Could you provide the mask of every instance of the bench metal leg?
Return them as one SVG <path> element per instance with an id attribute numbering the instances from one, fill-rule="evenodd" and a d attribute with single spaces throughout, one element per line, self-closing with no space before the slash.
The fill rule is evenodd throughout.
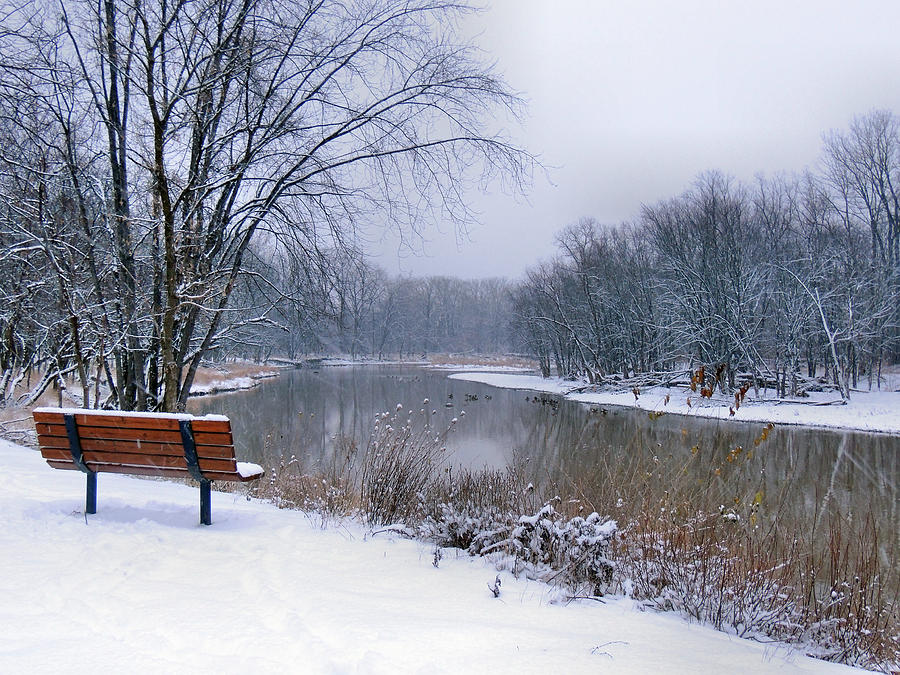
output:
<path id="1" fill-rule="evenodd" d="M 85 512 L 88 514 L 96 514 L 97 492 L 97 476 L 96 472 L 86 473 L 86 478 L 87 482 L 86 487 L 86 499 Z"/>
<path id="2" fill-rule="evenodd" d="M 211 482 L 207 480 L 200 480 L 200 523 L 206 525 L 211 525 Z"/>

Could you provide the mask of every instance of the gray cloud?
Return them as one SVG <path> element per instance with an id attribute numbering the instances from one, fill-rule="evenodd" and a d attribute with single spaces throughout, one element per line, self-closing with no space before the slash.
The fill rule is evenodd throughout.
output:
<path id="1" fill-rule="evenodd" d="M 458 244 L 450 226 L 431 233 L 424 245 L 427 257 L 397 257 L 397 241 L 389 237 L 376 250 L 379 262 L 391 271 L 464 276 L 520 275 L 527 266 L 551 255 L 555 231 L 585 215 L 613 223 L 636 217 L 641 205 L 680 193 L 701 170 L 718 169 L 747 181 L 757 172 L 799 171 L 817 164 L 823 131 L 846 127 L 853 116 L 878 107 L 900 111 L 900 52 L 896 40 L 900 3 L 893 0 L 845 2 L 723 2 L 692 0 L 588 1 L 495 0 L 484 12 L 468 17 L 463 27 L 507 79 L 529 102 L 528 118 L 513 135 L 551 167 L 552 184 L 539 175 L 527 201 L 499 194 L 472 194 L 472 201 L 482 213 L 482 224 L 471 231 L 470 240 Z"/>

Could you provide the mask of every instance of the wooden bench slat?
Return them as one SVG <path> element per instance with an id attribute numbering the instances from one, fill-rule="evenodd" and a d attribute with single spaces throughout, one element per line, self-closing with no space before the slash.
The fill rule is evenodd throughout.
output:
<path id="1" fill-rule="evenodd" d="M 160 452 L 160 454 L 174 454 L 183 454 L 183 447 L 181 443 L 162 443 L 153 441 L 113 439 L 80 438 L 82 449 L 105 450 L 112 450 L 116 448 L 127 448 L 132 451 L 145 449 L 150 452 Z M 38 438 L 41 446 L 56 448 L 69 448 L 68 438 L 63 436 L 39 434 Z"/>
<path id="2" fill-rule="evenodd" d="M 178 420 L 174 418 L 154 417 L 129 417 L 125 415 L 97 414 L 99 415 L 75 414 L 76 424 L 80 426 L 113 427 L 121 427 L 126 426 L 132 428 L 178 431 Z M 64 413 L 34 412 L 35 422 L 60 425 L 64 424 Z"/>
<path id="3" fill-rule="evenodd" d="M 166 417 L 130 415 L 76 413 L 74 416 L 78 427 L 104 427 L 159 430 L 179 432 L 179 417 Z M 230 421 L 225 419 L 192 418 L 191 422 L 194 431 L 217 433 L 231 433 Z M 64 425 L 64 416 L 62 412 L 35 411 L 34 416 L 35 422 L 57 425 Z"/>
<path id="4" fill-rule="evenodd" d="M 78 425 L 78 434 L 81 439 L 94 438 L 116 440 L 141 440 L 171 443 L 181 443 L 181 436 L 179 431 L 172 431 L 153 429 L 145 429 L 125 427 L 101 427 L 85 425 Z M 66 436 L 66 429 L 64 425 L 40 423 L 36 427 L 39 435 Z"/>
<path id="5" fill-rule="evenodd" d="M 182 478 L 191 478 L 190 473 L 185 469 L 153 467 L 116 464 L 97 464 L 96 471 L 100 473 L 113 473 L 137 475 Z M 230 482 L 245 482 L 258 479 L 259 475 L 247 479 L 236 472 L 211 471 L 206 474 L 210 481 L 222 480 Z M 71 461 L 67 462 L 58 460 L 48 460 L 48 464 L 54 468 L 68 470 L 78 470 L 77 466 Z"/>
<path id="6" fill-rule="evenodd" d="M 213 420 L 200 418 L 192 419 L 192 428 L 195 433 L 199 432 L 222 433 L 231 434 L 232 430 L 229 420 Z"/>
<path id="7" fill-rule="evenodd" d="M 89 469 L 94 470 L 94 465 L 99 463 L 108 464 L 145 465 L 160 467 L 188 469 L 183 455 L 131 454 L 120 452 L 100 452 L 84 451 L 83 458 Z M 232 459 L 219 459 L 199 458 L 198 463 L 202 471 L 236 472 L 236 462 Z M 47 449 L 41 453 L 45 459 L 71 461 L 71 455 L 68 450 L 60 449 Z"/>
<path id="8" fill-rule="evenodd" d="M 229 445 L 233 445 L 232 437 L 230 433 L 210 433 L 194 431 L 194 438 L 197 446 Z"/>
<path id="9" fill-rule="evenodd" d="M 135 440 L 131 441 L 126 441 L 107 439 L 89 439 L 81 439 L 81 446 L 83 450 L 103 451 L 115 451 L 119 450 L 141 454 L 158 454 L 178 456 L 184 456 L 183 444 L 179 443 L 161 443 Z M 234 458 L 234 445 L 218 445 L 196 444 L 198 457 L 205 458 Z M 64 449 L 68 451 L 69 445 L 67 437 L 39 435 L 39 443 L 42 448 Z"/>
<path id="10" fill-rule="evenodd" d="M 113 452 L 122 451 L 139 454 L 155 454 L 177 456 L 184 457 L 184 450 L 182 444 L 169 444 L 139 441 L 125 443 L 121 441 L 98 439 L 86 439 L 81 442 L 81 446 L 84 451 Z M 196 445 L 198 458 L 221 459 L 234 458 L 234 446 Z M 68 438 L 52 437 L 39 437 L 40 448 L 61 449 L 69 452 Z"/>
<path id="11" fill-rule="evenodd" d="M 84 441 L 88 439 L 100 439 L 116 441 L 142 441 L 182 445 L 181 431 L 172 431 L 149 429 L 140 429 L 79 425 L 78 430 L 79 437 Z M 233 445 L 231 433 L 220 433 L 194 432 L 194 438 L 197 445 L 205 445 L 228 446 Z M 62 425 L 40 423 L 35 425 L 39 437 L 55 437 L 67 439 L 66 427 Z"/>

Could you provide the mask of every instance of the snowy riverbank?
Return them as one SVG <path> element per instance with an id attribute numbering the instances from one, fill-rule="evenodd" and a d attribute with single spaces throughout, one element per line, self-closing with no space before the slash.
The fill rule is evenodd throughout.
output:
<path id="1" fill-rule="evenodd" d="M 281 374 L 283 368 L 274 367 L 240 361 L 214 366 L 206 366 L 199 371 L 191 388 L 191 396 L 200 396 L 230 392 L 249 389 L 256 387 L 264 380 L 275 377 Z"/>
<path id="2" fill-rule="evenodd" d="M 642 612 L 625 597 L 553 605 L 551 588 L 502 573 L 502 595 L 495 599 L 487 587 L 496 574 L 486 561 L 447 551 L 436 569 L 430 546 L 370 533 L 352 522 L 322 530 L 312 518 L 236 494 L 213 493 L 212 527 L 197 525 L 197 489 L 180 484 L 104 474 L 100 477 L 98 513 L 85 519 L 83 475 L 49 468 L 37 452 L 0 440 L 0 461 L 9 479 L 0 496 L 0 538 L 4 543 L 0 566 L 0 671 L 11 673 L 213 672 L 396 673 L 420 672 L 617 673 L 827 673 L 853 670 L 805 657 L 787 647 L 744 640 L 684 621 L 676 615 Z"/>
<path id="3" fill-rule="evenodd" d="M 476 382 L 498 387 L 529 390 L 563 396 L 567 399 L 597 406 L 616 406 L 633 407 L 655 412 L 750 422 L 768 422 L 849 429 L 887 433 L 900 433 L 900 392 L 892 391 L 852 392 L 851 400 L 842 405 L 837 393 L 812 393 L 809 398 L 794 400 L 781 400 L 774 398 L 755 400 L 750 391 L 743 404 L 731 415 L 732 401 L 722 398 L 706 400 L 684 388 L 657 387 L 641 391 L 637 397 L 630 391 L 580 392 L 585 384 L 556 378 L 544 378 L 534 375 L 467 371 L 448 375 L 454 379 Z"/>
<path id="4" fill-rule="evenodd" d="M 849 402 L 841 403 L 837 393 L 811 393 L 807 399 L 777 399 L 770 391 L 756 400 L 751 389 L 743 404 L 732 415 L 733 401 L 718 395 L 709 401 L 684 388 L 655 387 L 642 390 L 636 398 L 631 391 L 582 391 L 584 383 L 552 377 L 547 378 L 525 373 L 529 369 L 521 365 L 374 361 L 358 361 L 335 359 L 322 359 L 321 366 L 398 365 L 412 365 L 449 372 L 448 378 L 481 383 L 502 388 L 519 389 L 559 395 L 571 400 L 597 406 L 613 406 L 632 407 L 654 412 L 727 420 L 840 428 L 893 434 L 900 433 L 900 391 L 853 391 Z M 255 387 L 265 379 L 278 376 L 281 369 L 265 370 L 259 367 L 258 371 L 242 376 L 224 374 L 219 378 L 208 378 L 192 387 L 192 396 L 229 392 Z"/>

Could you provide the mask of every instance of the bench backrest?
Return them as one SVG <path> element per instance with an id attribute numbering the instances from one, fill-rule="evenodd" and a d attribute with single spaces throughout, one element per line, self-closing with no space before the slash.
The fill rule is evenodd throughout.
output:
<path id="1" fill-rule="evenodd" d="M 193 477 L 188 463 L 183 427 L 187 421 L 196 454 L 197 462 L 204 479 L 211 480 L 241 481 L 245 479 L 237 470 L 230 421 L 222 416 L 195 417 L 188 415 L 103 411 L 79 409 L 37 408 L 33 414 L 42 455 L 53 468 L 81 470 L 73 457 L 71 435 L 71 427 L 75 428 L 83 462 L 89 471 L 177 477 Z"/>

